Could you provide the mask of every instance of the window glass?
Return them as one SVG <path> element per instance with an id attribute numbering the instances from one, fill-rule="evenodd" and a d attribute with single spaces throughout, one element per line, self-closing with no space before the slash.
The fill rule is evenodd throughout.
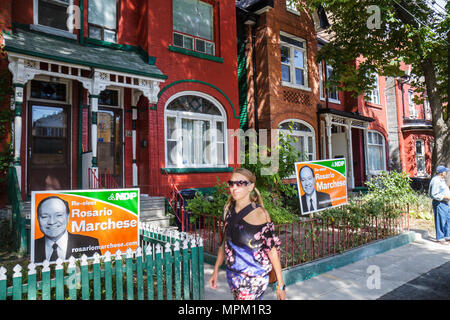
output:
<path id="1" fill-rule="evenodd" d="M 70 0 L 38 0 L 38 24 L 41 25 L 63 30 L 68 30 L 67 21 L 68 19 L 67 8 L 70 3 Z"/>
<path id="2" fill-rule="evenodd" d="M 308 85 L 307 79 L 306 56 L 306 50 L 304 49 L 305 43 L 295 38 L 290 38 L 286 36 L 280 35 L 280 39 L 282 42 L 280 46 L 281 64 L 281 71 L 282 81 L 286 84 L 288 83 L 300 87 L 307 87 Z"/>
<path id="3" fill-rule="evenodd" d="M 66 101 L 67 97 L 66 92 L 66 85 L 59 83 L 53 83 L 44 81 L 32 80 L 31 83 L 31 98 L 40 99 L 59 101 Z"/>
<path id="4" fill-rule="evenodd" d="M 90 0 L 88 9 L 89 19 L 88 17 L 89 22 L 97 25 L 105 27 L 109 29 L 116 29 L 116 0 Z"/>
<path id="5" fill-rule="evenodd" d="M 213 6 L 198 0 L 173 0 L 173 29 L 180 32 L 203 38 L 209 40 L 213 40 Z"/>
<path id="6" fill-rule="evenodd" d="M 375 173 L 379 171 L 384 170 L 384 164 L 385 160 L 384 153 L 384 138 L 380 133 L 371 131 L 372 132 L 368 132 L 368 163 L 369 171 Z"/>

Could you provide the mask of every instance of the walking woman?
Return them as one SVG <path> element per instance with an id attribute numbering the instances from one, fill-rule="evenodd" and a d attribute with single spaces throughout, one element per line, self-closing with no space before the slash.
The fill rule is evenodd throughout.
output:
<path id="1" fill-rule="evenodd" d="M 282 277 L 281 266 L 277 250 L 279 246 L 279 240 L 274 234 L 274 226 L 268 213 L 264 208 L 261 196 L 255 186 L 256 178 L 254 174 L 245 168 L 238 168 L 233 171 L 231 178 L 228 182 L 230 189 L 230 196 L 224 208 L 224 236 L 218 251 L 217 258 L 212 276 L 209 280 L 211 289 L 217 289 L 217 281 L 219 268 L 226 258 L 226 267 L 227 280 L 233 296 L 235 300 L 254 300 L 261 299 L 269 283 L 269 272 L 274 268 L 277 280 L 277 300 L 286 300 L 285 284 Z"/>

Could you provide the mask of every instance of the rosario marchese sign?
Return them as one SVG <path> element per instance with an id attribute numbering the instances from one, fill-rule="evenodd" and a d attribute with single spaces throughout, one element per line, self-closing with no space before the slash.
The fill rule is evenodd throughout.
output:
<path id="1" fill-rule="evenodd" d="M 295 163 L 296 174 L 300 205 L 302 210 L 302 214 L 307 214 L 320 211 L 332 207 L 341 205 L 347 203 L 346 161 L 344 157 L 339 159 L 334 159 L 300 162 Z"/>
<path id="2" fill-rule="evenodd" d="M 78 258 L 85 254 L 89 259 L 96 253 L 102 255 L 107 251 L 114 253 L 119 249 L 123 252 L 129 248 L 135 250 L 138 246 L 139 202 L 139 189 L 103 189 L 99 190 L 32 191 L 31 222 L 31 261 L 38 264 L 46 260 L 53 264 L 58 257 L 65 261 L 72 256 Z"/>

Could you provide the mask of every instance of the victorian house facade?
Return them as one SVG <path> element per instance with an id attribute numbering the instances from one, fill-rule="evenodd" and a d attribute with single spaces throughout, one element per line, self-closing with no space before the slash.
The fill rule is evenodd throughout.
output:
<path id="1" fill-rule="evenodd" d="M 228 156 L 227 129 L 238 129 L 240 125 L 237 74 L 235 3 L 229 1 L 197 0 L 8 0 L 1 2 L 0 9 L 4 23 L 3 43 L 7 58 L 2 68 L 8 68 L 14 93 L 11 102 L 14 118 L 11 136 L 14 153 L 14 164 L 24 200 L 33 190 L 90 188 L 100 184 L 111 187 L 140 187 L 141 193 L 165 197 L 174 183 L 180 189 L 194 187 L 210 187 L 232 170 L 232 156 Z"/>

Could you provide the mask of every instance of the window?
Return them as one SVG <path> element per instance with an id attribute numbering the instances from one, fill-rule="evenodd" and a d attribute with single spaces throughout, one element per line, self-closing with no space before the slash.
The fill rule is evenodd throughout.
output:
<path id="1" fill-rule="evenodd" d="M 327 89 L 328 93 L 328 97 L 331 102 L 339 103 L 338 91 L 336 86 L 332 86 L 334 87 L 330 87 Z M 331 66 L 327 65 L 326 66 L 327 74 L 327 78 L 328 80 L 331 76 L 333 72 L 333 68 Z"/>
<path id="2" fill-rule="evenodd" d="M 416 111 L 414 100 L 413 101 L 414 96 L 414 92 L 411 90 L 409 90 L 408 93 L 408 98 L 409 110 L 409 114 L 410 118 L 417 118 L 417 109 Z"/>
<path id="3" fill-rule="evenodd" d="M 117 42 L 116 35 L 117 18 L 116 14 L 117 10 L 117 5 L 116 0 L 90 0 L 88 8 L 89 37 L 94 39 L 101 40 L 109 42 Z"/>
<path id="4" fill-rule="evenodd" d="M 166 107 L 166 167 L 223 167 L 227 165 L 226 154 L 226 126 L 225 115 L 218 102 L 212 102 L 212 99 L 196 95 L 182 95 L 172 100 Z"/>
<path id="5" fill-rule="evenodd" d="M 298 9 L 296 4 L 297 2 L 293 0 L 286 0 L 285 2 L 286 6 L 286 10 L 299 15 L 300 13 Z"/>
<path id="6" fill-rule="evenodd" d="M 119 105 L 119 90 L 106 89 L 100 93 L 98 100 L 98 104 L 101 105 L 114 107 L 118 107 Z"/>
<path id="7" fill-rule="evenodd" d="M 426 98 L 424 99 L 425 113 L 425 119 L 427 120 L 431 120 L 432 116 L 432 114 L 429 100 Z"/>
<path id="8" fill-rule="evenodd" d="M 30 91 L 30 98 L 35 99 L 49 100 L 56 101 L 65 102 L 67 99 L 67 95 L 66 84 L 43 81 L 37 80 L 32 80 L 30 86 L 31 90 Z"/>
<path id="9" fill-rule="evenodd" d="M 184 47 L 183 48 L 200 52 L 212 55 L 215 55 L 214 28 L 213 6 L 205 2 L 194 0 L 173 0 L 173 42 L 174 46 Z"/>
<path id="10" fill-rule="evenodd" d="M 368 158 L 368 167 L 370 174 L 376 174 L 380 171 L 385 170 L 385 152 L 384 139 L 383 135 L 375 131 L 369 131 L 367 134 L 367 138 L 368 142 L 367 146 Z"/>
<path id="11" fill-rule="evenodd" d="M 373 84 L 375 86 L 368 94 L 369 99 L 368 101 L 374 104 L 380 104 L 379 91 L 378 75 L 374 75 L 375 78 Z"/>
<path id="12" fill-rule="evenodd" d="M 298 159 L 298 161 L 310 161 L 315 160 L 315 136 L 314 129 L 307 123 L 303 121 L 299 120 L 288 120 L 281 123 L 278 127 L 280 134 L 285 134 L 290 136 L 296 138 L 292 143 L 296 150 L 302 153 L 303 156 L 302 159 Z M 295 177 L 295 171 L 294 174 L 291 178 Z"/>
<path id="13" fill-rule="evenodd" d="M 307 63 L 306 42 L 302 39 L 296 37 L 290 36 L 289 37 L 284 34 L 280 35 L 281 45 L 281 64 L 282 84 L 299 88 L 306 88 L 309 90 L 308 86 L 307 71 Z"/>
<path id="14" fill-rule="evenodd" d="M 32 26 L 32 29 L 36 29 L 39 31 L 54 33 L 60 35 L 64 35 L 68 33 L 72 33 L 73 25 L 68 23 L 69 19 L 69 15 L 67 12 L 69 6 L 73 5 L 73 0 L 34 0 L 34 26 Z"/>
<path id="15" fill-rule="evenodd" d="M 415 141 L 416 145 L 416 161 L 417 171 L 417 175 L 420 176 L 426 175 L 425 156 L 425 145 L 424 140 L 419 139 Z"/>

